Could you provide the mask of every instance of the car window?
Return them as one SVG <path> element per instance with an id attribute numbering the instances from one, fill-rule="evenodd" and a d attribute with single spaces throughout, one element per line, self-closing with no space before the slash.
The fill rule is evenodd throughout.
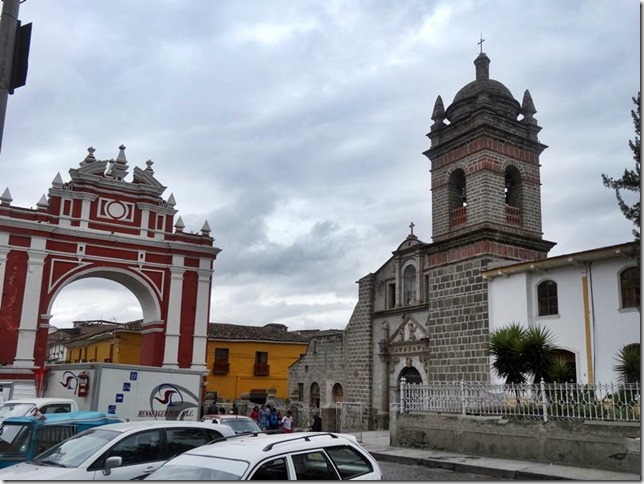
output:
<path id="1" fill-rule="evenodd" d="M 37 457 L 37 463 L 42 463 L 71 468 L 77 467 L 84 463 L 87 458 L 104 447 L 107 443 L 116 438 L 120 435 L 117 431 L 98 429 L 91 429 L 76 435 L 56 445 L 47 451 Z"/>
<path id="2" fill-rule="evenodd" d="M 339 476 L 330 464 L 325 455 L 322 451 L 308 452 L 310 453 L 295 454 L 291 456 L 293 461 L 297 480 L 339 480 Z"/>
<path id="3" fill-rule="evenodd" d="M 65 440 L 70 437 L 76 434 L 76 426 L 70 425 L 55 425 L 47 426 L 40 428 L 37 432 L 35 442 L 35 456 L 49 449 L 54 445 Z"/>
<path id="4" fill-rule="evenodd" d="M 373 472 L 373 467 L 366 457 L 362 455 L 359 451 L 349 446 L 338 446 L 336 447 L 329 447 L 325 449 L 328 455 L 336 467 L 342 479 L 348 479 Z"/>
<path id="5" fill-rule="evenodd" d="M 261 430 L 257 424 L 253 420 L 237 419 L 224 419 L 221 423 L 233 429 L 236 433 L 247 432 L 261 432 Z"/>
<path id="6" fill-rule="evenodd" d="M 57 403 L 55 404 L 51 404 L 42 406 L 39 410 L 42 414 L 63 413 L 67 413 L 72 411 L 70 403 Z"/>
<path id="7" fill-rule="evenodd" d="M 25 454 L 28 450 L 32 427 L 28 425 L 16 424 L 5 424 L 0 426 L 0 452 L 7 454 Z"/>
<path id="8" fill-rule="evenodd" d="M 112 447 L 105 457 L 118 456 L 122 457 L 122 466 L 133 465 L 163 460 L 161 453 L 161 430 L 151 430 L 131 435 L 126 437 Z"/>
<path id="9" fill-rule="evenodd" d="M 214 430 L 198 428 L 170 428 L 166 430 L 167 449 L 168 451 L 167 458 L 171 458 L 193 448 L 204 445 L 217 438 L 221 437 L 220 433 Z"/>
<path id="10" fill-rule="evenodd" d="M 283 458 L 274 459 L 264 463 L 253 473 L 249 480 L 288 480 L 288 473 L 286 459 L 282 457 Z"/>

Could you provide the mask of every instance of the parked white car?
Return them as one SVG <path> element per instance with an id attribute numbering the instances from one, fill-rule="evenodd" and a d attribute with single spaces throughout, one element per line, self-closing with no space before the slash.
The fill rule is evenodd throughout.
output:
<path id="1" fill-rule="evenodd" d="M 236 434 L 252 432 L 262 432 L 262 430 L 256 422 L 249 417 L 230 414 L 207 414 L 201 418 L 201 422 L 211 422 L 226 425 L 232 428 Z"/>
<path id="2" fill-rule="evenodd" d="M 190 450 L 170 460 L 154 472 L 147 476 L 145 480 L 335 480 L 343 479 L 370 480 L 381 480 L 383 477 L 378 463 L 365 449 L 361 447 L 354 435 L 317 432 L 301 432 L 281 434 L 263 434 L 240 435 Z"/>
<path id="3" fill-rule="evenodd" d="M 0 480 L 123 480 L 140 479 L 152 472 L 169 459 L 181 453 L 219 438 L 236 435 L 230 427 L 209 422 L 169 421 L 141 421 L 110 424 L 85 431 L 60 443 L 39 455 L 33 460 L 0 470 Z"/>

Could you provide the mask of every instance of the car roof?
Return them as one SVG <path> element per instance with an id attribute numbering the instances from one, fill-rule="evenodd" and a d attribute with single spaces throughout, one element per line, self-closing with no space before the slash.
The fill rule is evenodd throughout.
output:
<path id="1" fill-rule="evenodd" d="M 79 411 L 75 412 L 53 413 L 45 415 L 41 417 L 31 416 L 15 416 L 5 418 L 2 422 L 3 424 L 20 423 L 31 423 L 36 422 L 42 425 L 55 425 L 70 424 L 89 423 L 102 421 L 114 423 L 120 423 L 122 420 L 113 415 L 108 415 L 101 412 L 91 411 Z"/>
<path id="2" fill-rule="evenodd" d="M 225 458 L 240 459 L 240 456 L 246 456 L 248 461 L 250 456 L 257 456 L 257 460 L 277 454 L 336 445 L 351 444 L 357 445 L 357 441 L 354 435 L 321 432 L 295 432 L 297 433 L 266 434 L 266 433 L 242 434 L 189 450 L 185 454 L 221 457 Z"/>
<path id="3" fill-rule="evenodd" d="M 216 424 L 209 422 L 185 421 L 151 420 L 145 421 L 134 421 L 110 424 L 101 427 L 102 429 L 111 430 L 123 433 L 131 431 L 143 430 L 153 428 L 193 427 L 197 427 L 217 430 L 223 435 L 234 435 L 234 431 L 229 427 L 221 424 Z"/>
<path id="4" fill-rule="evenodd" d="M 235 419 L 252 420 L 250 417 L 246 416 L 231 414 L 207 414 L 203 417 L 201 418 L 215 419 Z"/>
<path id="5" fill-rule="evenodd" d="M 26 398 L 20 399 L 7 400 L 3 402 L 0 402 L 0 405 L 5 404 L 12 404 L 23 403 L 40 405 L 44 404 L 53 403 L 66 403 L 75 402 L 75 400 L 66 398 Z"/>

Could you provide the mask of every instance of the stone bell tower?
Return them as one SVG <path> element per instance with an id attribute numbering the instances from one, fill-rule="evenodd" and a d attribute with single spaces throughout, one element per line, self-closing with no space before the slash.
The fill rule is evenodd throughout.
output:
<path id="1" fill-rule="evenodd" d="M 459 90 L 450 106 L 445 110 L 440 95 L 436 101 L 432 116 L 433 123 L 429 135 L 432 147 L 424 153 L 431 160 L 432 194 L 432 236 L 435 243 L 450 241 L 459 245 L 484 240 L 501 244 L 499 255 L 515 260 L 530 260 L 544 258 L 554 244 L 543 240 L 542 235 L 539 156 L 547 146 L 539 142 L 537 135 L 541 129 L 534 117 L 536 110 L 529 91 L 525 91 L 521 105 L 512 95 L 508 88 L 489 76 L 490 59 L 482 51 L 474 61 L 476 78 Z"/>

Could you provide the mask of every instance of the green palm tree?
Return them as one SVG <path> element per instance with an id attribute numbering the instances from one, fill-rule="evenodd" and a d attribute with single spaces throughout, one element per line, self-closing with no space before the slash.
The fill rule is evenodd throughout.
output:
<path id="1" fill-rule="evenodd" d="M 495 357 L 492 367 L 500 378 L 505 378 L 506 384 L 515 383 L 523 383 L 527 380 L 524 375 L 525 371 L 525 363 L 522 354 L 522 341 L 526 330 L 516 323 L 509 324 L 509 326 L 495 330 L 490 335 L 488 347 L 490 354 Z"/>
<path id="2" fill-rule="evenodd" d="M 539 383 L 542 378 L 545 380 L 551 367 L 554 356 L 554 349 L 555 339 L 551 332 L 546 328 L 538 326 L 532 326 L 527 329 L 524 334 L 523 341 L 522 355 L 529 373 L 533 374 L 533 383 Z"/>
<path id="3" fill-rule="evenodd" d="M 614 366 L 614 370 L 618 373 L 619 380 L 625 383 L 639 383 L 641 370 L 640 363 L 640 344 L 630 344 L 622 347 L 619 351 L 617 357 L 618 364 Z"/>
<path id="4" fill-rule="evenodd" d="M 495 359 L 492 366 L 499 377 L 506 379 L 506 384 L 513 383 L 524 383 L 528 380 L 527 375 L 532 374 L 534 382 L 538 382 L 547 376 L 553 361 L 554 353 L 554 337 L 549 330 L 538 326 L 524 328 L 517 323 L 511 323 L 509 326 L 495 330 L 490 335 L 488 346 L 489 352 Z"/>
<path id="5" fill-rule="evenodd" d="M 561 383 L 575 381 L 576 377 L 576 373 L 574 365 L 561 356 L 555 356 L 553 359 L 545 380 L 551 382 L 557 382 Z"/>

